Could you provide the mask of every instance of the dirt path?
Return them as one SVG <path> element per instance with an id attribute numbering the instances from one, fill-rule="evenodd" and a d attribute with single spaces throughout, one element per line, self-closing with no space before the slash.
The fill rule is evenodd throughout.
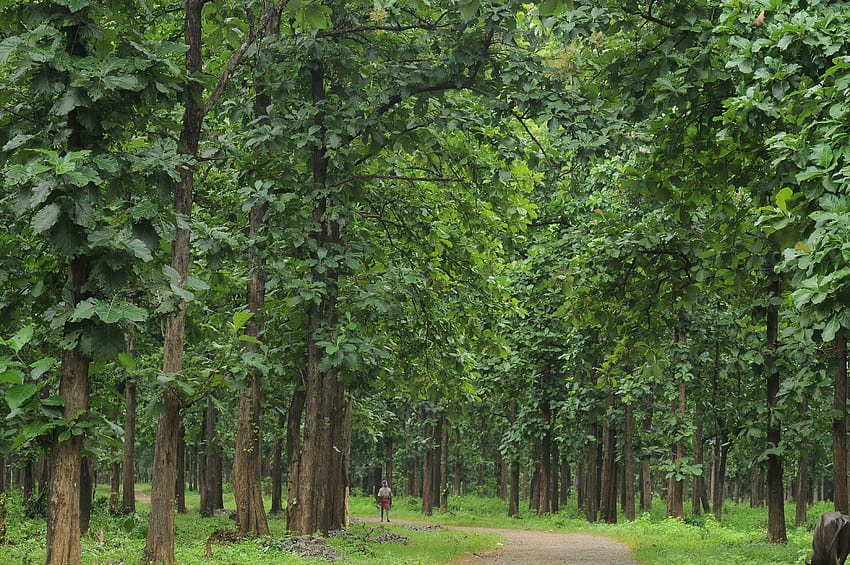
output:
<path id="1" fill-rule="evenodd" d="M 584 534 L 572 534 L 545 532 L 529 530 L 498 529 L 471 527 L 447 526 L 455 530 L 493 533 L 505 537 L 495 550 L 468 555 L 454 562 L 453 565 L 506 565 L 510 564 L 535 565 L 564 565 L 583 564 L 606 565 L 638 565 L 637 561 L 631 556 L 629 548 L 625 545 L 607 538 Z M 425 525 L 419 522 L 393 521 L 392 523 L 408 525 Z M 376 518 L 357 518 L 361 521 L 376 522 Z"/>

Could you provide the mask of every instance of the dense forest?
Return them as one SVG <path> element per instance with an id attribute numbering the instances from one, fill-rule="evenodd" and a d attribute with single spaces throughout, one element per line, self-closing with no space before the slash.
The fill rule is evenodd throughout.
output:
<path id="1" fill-rule="evenodd" d="M 135 483 L 152 483 L 145 562 L 174 563 L 174 512 L 185 511 L 185 488 L 199 490 L 203 516 L 221 507 L 223 484 L 232 484 L 239 535 L 268 534 L 265 498 L 293 532 L 310 533 L 343 527 L 349 492 L 373 492 L 384 478 L 431 514 L 460 492 L 496 495 L 545 515 L 575 496 L 589 521 L 631 520 L 660 493 L 670 517 L 712 512 L 719 521 L 727 498 L 767 506 L 769 540 L 786 540 L 785 501 L 797 501 L 797 522 L 805 521 L 806 501 L 833 499 L 836 509 L 850 513 L 846 337 L 850 328 L 850 101 L 850 12 L 833 0 L 628 0 L 429 0 L 4 0 L 0 5 L 0 221 L 0 490 L 21 489 L 29 507 L 47 516 L 47 564 L 77 565 L 96 481 L 111 484 L 110 509 L 133 513 Z"/>

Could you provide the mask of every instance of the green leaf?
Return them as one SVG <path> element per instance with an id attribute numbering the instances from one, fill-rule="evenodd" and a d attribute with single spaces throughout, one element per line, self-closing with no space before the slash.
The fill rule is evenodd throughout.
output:
<path id="1" fill-rule="evenodd" d="M 5 395 L 5 399 L 11 410 L 15 410 L 34 395 L 40 389 L 37 385 L 30 383 L 11 385 Z"/>
<path id="2" fill-rule="evenodd" d="M 117 355 L 118 360 L 124 367 L 131 370 L 135 370 L 137 366 L 135 357 L 125 352 L 122 352 Z"/>
<path id="3" fill-rule="evenodd" d="M 59 205 L 56 203 L 51 203 L 40 210 L 34 215 L 31 224 L 34 232 L 38 234 L 43 233 L 52 228 L 57 222 L 59 218 L 61 210 Z"/>
<path id="4" fill-rule="evenodd" d="M 4 342 L 17 353 L 28 343 L 30 342 L 33 336 L 34 328 L 32 325 L 26 325 L 17 331 L 13 336 Z"/>
<path id="5" fill-rule="evenodd" d="M 18 370 L 10 369 L 0 373 L 0 383 L 20 384 L 23 382 L 24 374 Z"/>
<path id="6" fill-rule="evenodd" d="M 461 15 L 466 19 L 470 19 L 476 16 L 480 6 L 480 0 L 462 0 L 460 3 L 460 7 Z"/>
<path id="7" fill-rule="evenodd" d="M 89 298 L 78 303 L 75 308 L 70 317 L 70 321 L 74 322 L 86 319 L 91 319 L 97 313 L 98 301 L 94 298 Z"/>
<path id="8" fill-rule="evenodd" d="M 5 64 L 12 53 L 15 52 L 22 41 L 21 37 L 13 36 L 12 37 L 8 37 L 0 41 L 0 65 Z"/>
<path id="9" fill-rule="evenodd" d="M 246 324 L 254 315 L 252 312 L 241 311 L 234 313 L 233 318 L 233 328 L 237 332 L 243 328 Z"/>
<path id="10" fill-rule="evenodd" d="M 136 76 L 128 75 L 122 75 L 116 76 L 110 75 L 103 78 L 104 85 L 111 90 L 137 90 L 141 88 L 141 83 Z"/>

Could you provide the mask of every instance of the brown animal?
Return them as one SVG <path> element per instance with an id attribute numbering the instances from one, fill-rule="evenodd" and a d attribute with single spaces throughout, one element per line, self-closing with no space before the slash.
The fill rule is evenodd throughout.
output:
<path id="1" fill-rule="evenodd" d="M 850 517 L 839 512 L 829 512 L 822 515 L 813 535 L 813 556 L 811 561 L 807 561 L 807 565 L 844 565 L 850 551 Z"/>

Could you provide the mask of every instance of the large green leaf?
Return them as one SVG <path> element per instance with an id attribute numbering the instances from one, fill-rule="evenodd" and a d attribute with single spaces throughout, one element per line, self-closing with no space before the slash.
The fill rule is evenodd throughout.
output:
<path id="1" fill-rule="evenodd" d="M 34 395 L 35 395 L 39 388 L 36 384 L 28 383 L 10 385 L 5 394 L 5 399 L 10 409 L 11 410 L 15 410 Z"/>

